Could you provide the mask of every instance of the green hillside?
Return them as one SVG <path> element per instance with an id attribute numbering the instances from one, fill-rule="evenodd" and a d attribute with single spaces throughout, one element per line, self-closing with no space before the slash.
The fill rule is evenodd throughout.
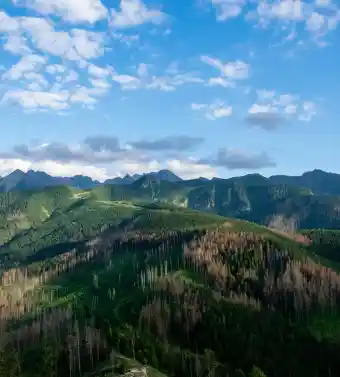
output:
<path id="1" fill-rule="evenodd" d="M 170 182 L 147 176 L 141 178 L 129 185 L 106 185 L 93 189 L 93 195 L 114 200 L 144 201 L 149 202 L 151 201 L 169 203 L 179 206 L 217 214 L 223 216 L 234 217 L 289 231 L 301 228 L 319 228 L 340 229 L 340 196 L 336 196 L 314 193 L 311 189 L 283 183 L 275 183 L 260 176 L 250 175 L 238 179 L 205 181 L 201 180 Z"/>
<path id="2" fill-rule="evenodd" d="M 227 218 L 159 202 L 147 202 L 144 196 L 134 201 L 125 196 L 115 200 L 121 193 L 111 186 L 105 186 L 83 191 L 61 187 L 38 192 L 14 193 L 4 195 L 1 202 L 2 230 L 2 284 L 0 288 L 1 315 L 0 376 L 23 377 L 79 377 L 150 376 L 283 377 L 338 377 L 340 342 L 340 282 L 336 253 L 339 243 L 336 232 L 304 231 L 299 235 L 293 236 L 242 220 Z M 21 224 L 19 218 L 25 218 L 25 228 Z M 17 215 L 12 224 L 7 218 Z M 331 253 L 328 245 L 334 245 Z"/>
<path id="3" fill-rule="evenodd" d="M 90 240 L 108 230 L 120 234 L 128 230 L 132 232 L 135 228 L 149 231 L 167 229 L 180 230 L 220 223 L 225 219 L 208 214 L 197 216 L 197 211 L 186 209 L 178 214 L 179 208 L 173 205 L 160 206 L 156 204 L 149 205 L 141 199 L 135 201 L 137 202 L 117 200 L 118 195 L 114 186 L 100 187 L 91 191 L 82 191 L 66 187 L 50 188 L 40 192 L 20 192 L 0 195 L 1 204 L 0 243 L 1 241 L 0 260 L 4 263 L 22 262 L 27 259 L 32 260 L 45 258 L 49 256 L 65 252 L 77 247 L 83 246 Z"/>
<path id="4" fill-rule="evenodd" d="M 146 176 L 131 184 L 122 186 L 116 185 L 107 185 L 98 187 L 92 190 L 92 195 L 103 200 L 126 200 L 136 202 L 160 202 L 173 204 L 181 207 L 194 209 L 229 217 L 234 217 L 289 231 L 301 228 L 317 228 L 340 229 L 340 196 L 316 195 L 309 189 L 283 184 L 271 184 L 266 181 L 260 183 L 253 179 L 234 181 L 225 180 L 205 181 L 198 180 L 175 182 L 169 182 L 155 179 Z"/>
<path id="5" fill-rule="evenodd" d="M 78 242 L 94 235 L 103 223 L 110 226 L 116 226 L 119 221 L 140 211 L 140 206 L 152 202 L 172 205 L 178 207 L 197 210 L 222 216 L 242 219 L 289 232 L 301 228 L 309 229 L 316 228 L 340 229 L 340 197 L 326 195 L 316 196 L 309 190 L 289 185 L 273 185 L 261 180 L 257 182 L 252 176 L 238 182 L 225 180 L 205 181 L 200 180 L 173 182 L 163 181 L 149 176 L 145 176 L 129 185 L 105 185 L 96 187 L 90 190 L 81 190 L 65 186 L 53 187 L 40 191 L 16 191 L 0 194 L 0 245 L 5 245 L 2 254 L 14 249 L 23 249 L 31 242 L 26 240 L 32 238 L 31 232 L 37 237 L 36 227 L 48 220 L 44 232 L 50 233 L 51 220 L 58 223 L 59 234 L 52 235 L 58 243 L 71 239 Z M 21 234 L 18 239 L 11 241 L 17 234 Z M 49 244 L 41 239 L 42 245 L 49 246 Z M 86 218 L 91 218 L 90 223 L 86 224 Z M 62 229 L 67 226 L 68 234 Z M 67 216 L 63 215 L 66 210 L 69 212 Z M 111 211 L 113 204 L 116 210 Z M 26 232 L 24 240 L 22 232 Z"/>

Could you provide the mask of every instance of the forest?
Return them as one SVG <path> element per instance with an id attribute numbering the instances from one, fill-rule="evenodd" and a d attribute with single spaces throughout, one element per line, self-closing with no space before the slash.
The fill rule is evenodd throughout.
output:
<path id="1" fill-rule="evenodd" d="M 2 229 L 0 304 L 0 377 L 102 377 L 127 376 L 278 377 L 337 377 L 340 371 L 340 319 L 339 232 L 317 229 L 291 234 L 251 223 L 159 203 L 137 203 L 107 200 L 102 192 L 100 197 L 85 196 L 66 190 L 54 189 L 43 195 L 22 197 L 17 194 L 7 195 L 1 206 Z"/>

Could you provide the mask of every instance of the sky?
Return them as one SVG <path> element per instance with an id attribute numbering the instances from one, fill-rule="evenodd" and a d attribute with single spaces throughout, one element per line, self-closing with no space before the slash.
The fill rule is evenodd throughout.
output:
<path id="1" fill-rule="evenodd" d="M 55 176 L 86 175 L 101 181 L 117 176 L 169 169 L 183 178 L 206 177 L 226 177 L 257 173 L 267 176 L 278 174 L 298 175 L 310 170 L 319 169 L 340 173 L 340 123 L 340 3 L 333 0 L 48 0 L 0 0 L 0 177 L 16 169 L 44 171 Z"/>

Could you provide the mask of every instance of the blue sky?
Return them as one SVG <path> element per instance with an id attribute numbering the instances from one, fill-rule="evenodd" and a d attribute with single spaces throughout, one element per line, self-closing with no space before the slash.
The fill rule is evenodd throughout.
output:
<path id="1" fill-rule="evenodd" d="M 340 7 L 333 0 L 181 0 L 0 0 L 0 124 L 2 131 L 0 142 L 0 177 L 15 169 L 43 170 L 50 174 L 68 176 L 81 173 L 102 180 L 114 176 L 168 168 L 183 177 L 216 176 L 226 177 L 256 172 L 267 176 L 277 174 L 297 174 L 317 168 L 340 173 L 339 125 L 340 71 Z"/>

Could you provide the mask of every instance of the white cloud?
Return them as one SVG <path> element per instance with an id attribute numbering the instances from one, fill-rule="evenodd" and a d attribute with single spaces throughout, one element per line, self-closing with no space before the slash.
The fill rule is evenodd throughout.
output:
<path id="1" fill-rule="evenodd" d="M 98 66 L 94 64 L 89 64 L 87 68 L 88 68 L 88 72 L 89 74 L 98 78 L 104 78 L 111 74 L 112 73 L 112 69 L 110 68 L 103 68 Z"/>
<path id="2" fill-rule="evenodd" d="M 216 77 L 209 78 L 207 82 L 207 86 L 221 86 L 225 88 L 230 88 L 236 86 L 236 81 L 241 80 L 246 80 L 249 76 L 250 67 L 249 64 L 239 60 L 224 63 L 219 59 L 208 56 L 201 56 L 201 61 L 206 64 L 216 69 L 220 72 L 220 76 Z"/>
<path id="3" fill-rule="evenodd" d="M 71 29 L 70 32 L 60 31 L 55 31 L 52 24 L 43 19 L 35 18 L 21 18 L 21 26 L 28 32 L 31 37 L 35 47 L 46 53 L 56 56 L 59 56 L 71 60 L 91 59 L 101 56 L 104 52 L 103 48 L 104 38 L 102 34 L 80 29 Z"/>
<path id="4" fill-rule="evenodd" d="M 41 88 L 46 88 L 49 84 L 47 80 L 46 80 L 44 76 L 38 73 L 33 72 L 29 72 L 24 74 L 24 78 L 32 83 L 36 84 Z"/>
<path id="5" fill-rule="evenodd" d="M 101 96 L 107 92 L 111 86 L 111 82 L 106 78 L 99 78 L 98 75 L 102 75 L 107 69 L 93 65 L 89 65 L 91 74 L 92 72 L 98 76 L 90 76 L 89 81 L 92 87 L 81 86 L 77 84 L 79 77 L 79 73 L 69 66 L 75 67 L 74 63 L 65 61 L 61 64 L 48 64 L 48 60 L 46 56 L 32 54 L 24 56 L 1 76 L 3 82 L 6 83 L 6 92 L 1 100 L 1 104 L 18 105 L 22 107 L 26 112 L 45 111 L 52 110 L 58 112 L 69 109 L 75 103 L 91 110 L 97 102 L 97 97 Z M 107 74 L 111 74 L 111 70 L 107 70 Z"/>
<path id="6" fill-rule="evenodd" d="M 317 0 L 313 1 L 305 0 L 263 0 L 259 1 L 247 0 L 203 0 L 211 5 L 216 11 L 216 19 L 220 22 L 226 22 L 235 17 L 244 17 L 247 21 L 252 22 L 264 29 L 274 22 L 279 24 L 279 30 L 281 30 L 280 37 L 288 31 L 288 36 L 283 37 L 284 42 L 295 40 L 298 33 L 302 34 L 304 29 L 310 33 L 313 40 L 321 46 L 320 38 L 324 36 L 336 28 L 340 21 L 340 10 L 338 5 L 334 2 L 330 0 Z M 296 28 L 297 23 L 304 26 L 297 32 Z"/>
<path id="7" fill-rule="evenodd" d="M 64 84 L 72 82 L 77 81 L 79 77 L 79 75 L 76 71 L 72 70 L 68 70 L 66 75 L 62 80 L 62 81 Z"/>
<path id="8" fill-rule="evenodd" d="M 311 33 L 312 39 L 321 46 L 323 45 L 320 41 L 321 38 L 336 28 L 340 20 L 338 6 L 329 1 L 319 0 L 312 2 L 300 0 L 299 1 L 291 0 L 283 0 L 281 1 L 273 1 L 275 2 L 262 1 L 258 4 L 256 10 L 250 14 L 249 19 L 255 19 L 260 26 L 266 27 L 273 21 L 279 22 L 286 26 L 292 32 L 298 23 L 304 25 L 304 29 Z"/>
<path id="9" fill-rule="evenodd" d="M 85 108 L 92 109 L 94 105 L 98 102 L 98 98 L 107 92 L 111 85 L 103 80 L 94 79 L 90 81 L 94 87 L 78 86 L 67 89 L 63 88 L 65 84 L 76 79 L 71 70 L 64 78 L 61 78 L 60 83 L 56 82 L 49 90 L 46 90 L 47 82 L 41 74 L 31 73 L 25 75 L 29 82 L 25 89 L 11 89 L 6 92 L 2 99 L 1 104 L 20 105 L 25 111 L 32 112 L 53 110 L 57 112 L 68 109 L 74 104 L 78 104 Z M 75 76 L 78 74 L 74 72 Z"/>
<path id="10" fill-rule="evenodd" d="M 303 103 L 302 108 L 303 109 L 299 117 L 299 120 L 303 121 L 308 122 L 317 114 L 316 109 L 317 107 L 315 103 L 311 101 L 307 101 Z"/>
<path id="11" fill-rule="evenodd" d="M 245 120 L 251 125 L 258 126 L 266 130 L 274 130 L 285 121 L 297 119 L 303 121 L 310 121 L 316 114 L 317 105 L 311 101 L 302 101 L 299 96 L 288 93 L 278 93 L 272 90 L 257 90 L 257 100 L 249 109 Z"/>
<path id="12" fill-rule="evenodd" d="M 13 33 L 15 34 L 9 34 L 7 38 L 7 40 L 4 45 L 4 50 L 14 55 L 25 55 L 31 53 L 32 51 L 28 46 L 28 40 L 26 37 L 19 34 Z"/>
<path id="13" fill-rule="evenodd" d="M 92 32 L 85 30 L 77 29 L 73 29 L 70 33 L 71 39 L 73 44 L 73 48 L 79 55 L 81 57 L 85 59 L 92 59 L 101 56 L 104 52 L 103 47 L 104 39 L 104 35 L 100 33 Z"/>
<path id="14" fill-rule="evenodd" d="M 265 21 L 269 18 L 293 21 L 303 20 L 305 15 L 306 10 L 306 6 L 303 1 L 285 0 L 280 0 L 282 1 L 277 1 L 269 3 L 265 1 L 260 2 L 257 7 L 257 13 L 261 22 Z"/>
<path id="15" fill-rule="evenodd" d="M 140 78 L 129 75 L 122 75 L 114 74 L 112 78 L 113 80 L 114 81 L 120 85 L 123 90 L 135 90 L 141 88 L 141 83 Z"/>
<path id="16" fill-rule="evenodd" d="M 167 161 L 165 167 L 181 177 L 185 179 L 192 179 L 200 177 L 210 178 L 216 177 L 217 174 L 216 169 L 208 164 L 203 164 L 192 158 L 189 158 L 185 160 L 179 160 L 175 159 Z"/>
<path id="17" fill-rule="evenodd" d="M 103 95 L 107 92 L 108 88 L 106 87 L 93 87 L 81 86 L 77 86 L 73 91 L 71 94 L 70 98 L 70 102 L 81 103 L 86 107 L 86 105 L 92 105 L 96 103 L 97 101 L 96 97 L 99 97 Z"/>
<path id="18" fill-rule="evenodd" d="M 181 86 L 185 84 L 194 84 L 203 83 L 203 80 L 195 75 L 194 73 L 183 73 L 185 74 L 180 74 L 165 76 L 158 76 L 160 77 L 153 76 L 147 85 L 147 89 L 157 89 L 163 91 L 175 91 L 177 87 Z"/>
<path id="19" fill-rule="evenodd" d="M 78 88 L 70 95 L 70 102 L 74 103 L 78 103 L 83 105 L 83 107 L 93 106 L 97 103 L 97 99 L 95 97 L 96 95 L 100 95 L 103 93 L 103 89 L 95 89 L 97 88 L 92 89 L 84 86 L 82 86 Z M 104 92 L 106 92 L 105 88 Z"/>
<path id="20" fill-rule="evenodd" d="M 232 107 L 227 105 L 222 101 L 218 100 L 217 100 L 211 104 L 199 104 L 193 103 L 191 106 L 192 110 L 197 111 L 202 111 L 203 109 L 205 117 L 210 120 L 216 120 L 221 118 L 230 117 L 232 114 Z"/>
<path id="21" fill-rule="evenodd" d="M 121 42 L 127 46 L 128 47 L 130 47 L 134 45 L 138 45 L 139 41 L 140 41 L 140 37 L 138 34 L 132 35 L 126 35 L 122 33 L 114 32 L 112 32 L 111 37 L 115 40 L 117 40 Z"/>
<path id="22" fill-rule="evenodd" d="M 226 21 L 232 18 L 238 17 L 241 14 L 246 3 L 246 0 L 211 0 L 211 2 L 212 6 L 216 9 L 217 13 L 217 20 L 220 21 Z"/>
<path id="23" fill-rule="evenodd" d="M 286 106 L 290 105 L 296 101 L 300 100 L 299 99 L 299 97 L 295 95 L 289 94 L 285 93 L 287 94 L 280 94 L 275 98 L 273 99 L 273 103 L 280 106 Z"/>
<path id="24" fill-rule="evenodd" d="M 59 110 L 63 110 L 68 109 L 69 105 L 67 101 L 69 97 L 68 92 L 53 93 L 51 92 L 38 92 L 22 90 L 11 90 L 6 93 L 2 102 L 21 105 L 25 109 L 34 111 L 39 109 L 44 110 L 48 109 Z"/>
<path id="25" fill-rule="evenodd" d="M 157 9 L 150 9 L 140 0 L 120 0 L 120 11 L 114 10 L 116 9 L 111 10 L 111 25 L 116 28 L 122 28 L 133 27 L 147 23 L 159 24 L 163 22 L 166 18 L 166 14 Z"/>
<path id="26" fill-rule="evenodd" d="M 11 67 L 7 72 L 3 74 L 2 79 L 5 80 L 18 80 L 22 78 L 26 73 L 38 71 L 46 62 L 48 60 L 44 57 L 39 55 L 35 55 L 31 54 L 33 55 L 28 55 L 21 58 L 19 62 Z"/>
<path id="27" fill-rule="evenodd" d="M 104 54 L 105 34 L 103 33 L 74 28 L 68 31 L 56 31 L 53 23 L 42 18 L 32 17 L 23 17 L 11 18 L 3 13 L 0 16 L 3 20 L 2 24 L 0 18 L 0 32 L 7 34 L 7 40 L 5 44 L 5 49 L 13 53 L 20 54 L 28 53 L 32 50 L 28 45 L 29 42 L 37 49 L 44 53 L 70 60 L 77 61 L 92 59 L 99 57 Z"/>
<path id="28" fill-rule="evenodd" d="M 310 16 L 306 21 L 306 29 L 312 32 L 314 32 L 318 31 L 325 25 L 326 21 L 326 17 L 316 12 L 313 12 Z"/>
<path id="29" fill-rule="evenodd" d="M 249 114 L 268 113 L 277 113 L 278 111 L 278 109 L 270 104 L 266 105 L 253 104 L 248 111 L 249 113 Z"/>
<path id="30" fill-rule="evenodd" d="M 151 172 L 163 169 L 169 169 L 184 179 L 189 179 L 196 178 L 203 176 L 207 178 L 211 178 L 217 175 L 215 168 L 206 164 L 202 164 L 190 158 L 186 160 L 169 160 L 161 162 L 155 160 L 148 163 L 143 163 L 136 161 L 128 161 L 124 160 L 107 165 L 95 166 L 97 165 L 86 165 L 79 163 L 71 163 L 59 162 L 51 160 L 39 161 L 33 161 L 22 159 L 0 159 L 0 176 L 5 176 L 18 168 L 26 173 L 28 170 L 43 171 L 53 176 L 60 176 L 67 177 L 77 175 L 81 175 L 88 176 L 94 179 L 102 182 L 108 179 L 118 176 L 123 176 L 126 174 L 139 174 Z"/>
<path id="31" fill-rule="evenodd" d="M 90 81 L 93 86 L 93 87 L 98 88 L 105 90 L 108 90 L 111 86 L 111 84 L 106 81 L 102 79 L 90 79 Z"/>
<path id="32" fill-rule="evenodd" d="M 14 32 L 18 29 L 19 25 L 18 21 L 14 18 L 12 18 L 9 16 L 4 12 L 0 10 L 0 32 L 11 33 L 9 32 Z"/>
<path id="33" fill-rule="evenodd" d="M 175 91 L 177 87 L 187 84 L 196 84 L 205 82 L 193 72 L 182 73 L 178 70 L 169 69 L 171 66 L 164 72 L 167 74 L 160 76 L 150 75 L 148 65 L 144 64 L 140 64 L 137 68 L 137 71 L 135 76 L 124 74 L 119 74 L 116 72 L 112 75 L 112 79 L 120 85 L 123 90 L 128 90 L 147 89 L 158 90 L 168 92 Z"/>
<path id="34" fill-rule="evenodd" d="M 63 73 L 66 71 L 66 67 L 64 65 L 58 64 L 51 64 L 53 65 L 48 65 L 46 68 L 46 72 L 48 72 L 50 74 Z"/>
<path id="35" fill-rule="evenodd" d="M 43 171 L 53 176 L 70 176 L 79 175 L 89 176 L 96 180 L 103 181 L 107 179 L 113 177 L 108 175 L 107 169 L 90 165 L 86 165 L 73 163 L 61 163 L 54 161 L 49 160 L 38 162 L 34 162 L 22 159 L 0 159 L 0 176 L 4 176 L 8 174 L 17 169 L 27 172 L 28 170 Z"/>
<path id="36" fill-rule="evenodd" d="M 208 86 L 220 86 L 226 88 L 231 88 L 235 87 L 235 83 L 224 78 L 220 77 L 213 77 L 215 78 L 210 78 L 208 81 Z"/>
<path id="37" fill-rule="evenodd" d="M 107 18 L 108 14 L 107 10 L 100 0 L 28 0 L 12 0 L 15 5 L 32 9 L 44 15 L 52 15 L 60 17 L 64 20 L 73 23 L 88 22 L 92 24 L 102 19 Z"/>
<path id="38" fill-rule="evenodd" d="M 284 112 L 287 114 L 296 114 L 298 106 L 295 104 L 291 104 L 287 105 L 284 109 Z"/>

